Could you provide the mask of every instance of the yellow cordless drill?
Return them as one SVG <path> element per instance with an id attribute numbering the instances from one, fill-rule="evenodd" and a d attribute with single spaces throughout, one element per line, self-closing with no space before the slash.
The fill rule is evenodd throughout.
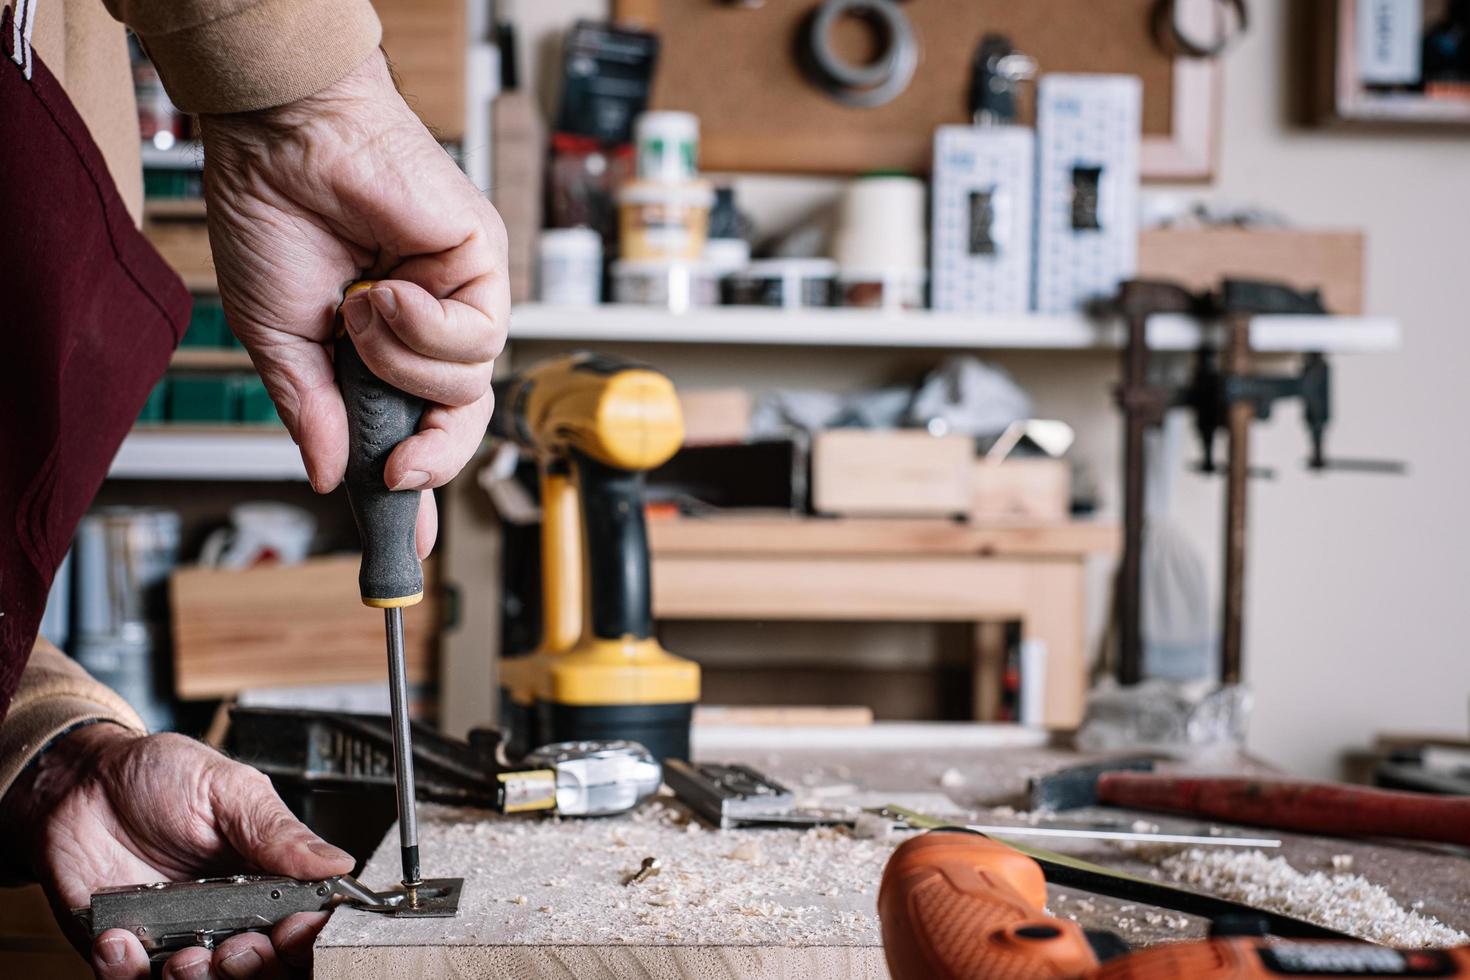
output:
<path id="1" fill-rule="evenodd" d="M 675 388 L 665 375 L 632 361 L 580 352 L 542 362 L 495 385 L 496 408 L 490 431 L 534 453 L 539 465 L 543 517 L 541 542 L 543 627 L 541 643 L 533 655 L 501 660 L 500 672 L 505 721 L 513 728 L 513 740 L 528 745 L 579 739 L 629 739 L 643 743 L 658 758 L 688 759 L 690 719 L 700 688 L 699 666 L 665 651 L 653 636 L 648 543 L 643 506 L 643 473 L 669 460 L 683 442 L 683 424 Z"/>

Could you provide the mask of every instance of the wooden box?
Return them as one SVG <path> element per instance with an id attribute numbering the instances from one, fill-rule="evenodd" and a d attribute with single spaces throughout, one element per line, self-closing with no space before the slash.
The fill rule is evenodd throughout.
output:
<path id="1" fill-rule="evenodd" d="M 1207 228 L 1151 229 L 1139 234 L 1138 278 L 1177 280 L 1192 288 L 1218 288 L 1221 278 L 1228 276 L 1281 281 L 1299 289 L 1320 288 L 1328 311 L 1341 316 L 1362 314 L 1365 249 L 1364 236 L 1360 231 L 1222 227 Z"/>
<path id="2" fill-rule="evenodd" d="M 753 400 L 749 392 L 741 388 L 679 390 L 679 398 L 685 433 L 683 445 L 688 446 L 716 445 L 745 442 L 749 438 Z"/>
<path id="3" fill-rule="evenodd" d="M 1071 473 L 1068 461 L 1048 458 L 1022 458 L 998 462 L 976 461 L 972 469 L 972 501 L 969 509 L 970 519 L 974 524 L 1053 524 L 1066 522 L 1070 515 Z"/>
<path id="4" fill-rule="evenodd" d="M 813 438 L 811 461 L 811 485 L 813 509 L 822 514 L 857 516 L 947 516 L 967 513 L 971 508 L 974 442 L 964 435 L 934 436 L 922 431 L 853 429 L 823 431 Z"/>
<path id="5" fill-rule="evenodd" d="M 358 555 L 311 559 L 296 566 L 263 566 L 241 571 L 186 567 L 172 575 L 170 597 L 176 693 L 182 698 L 224 697 L 249 688 L 386 680 L 383 614 L 361 603 L 358 587 Z M 411 684 L 431 679 L 439 620 L 432 562 L 425 562 L 426 585 L 424 602 L 404 610 L 406 675 Z"/>
<path id="6" fill-rule="evenodd" d="M 150 216 L 143 224 L 144 235 L 166 261 L 180 276 L 188 288 L 197 292 L 212 292 L 216 288 L 215 272 L 206 225 L 201 208 L 196 215 L 173 215 L 157 218 Z M 155 206 L 150 203 L 148 207 L 151 213 Z"/>
<path id="7" fill-rule="evenodd" d="M 374 5 L 382 25 L 382 46 L 396 74 L 406 102 L 438 139 L 454 142 L 464 139 L 467 38 L 466 5 L 460 0 L 376 0 Z"/>

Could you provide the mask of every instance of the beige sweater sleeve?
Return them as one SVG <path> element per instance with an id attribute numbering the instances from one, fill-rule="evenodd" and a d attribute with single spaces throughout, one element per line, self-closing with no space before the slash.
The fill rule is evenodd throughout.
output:
<path id="1" fill-rule="evenodd" d="M 118 695 L 91 677 L 81 666 L 43 639 L 39 639 L 33 650 L 8 713 L 0 724 L 0 799 L 28 763 L 56 737 L 81 723 L 100 721 L 113 722 L 141 733 L 146 727 L 134 710 Z"/>
<path id="2" fill-rule="evenodd" d="M 380 42 L 381 27 L 370 0 L 103 0 L 110 12 L 138 35 L 156 66 L 172 101 L 184 112 L 213 113 L 252 111 L 282 105 L 313 94 L 340 80 L 364 61 Z"/>

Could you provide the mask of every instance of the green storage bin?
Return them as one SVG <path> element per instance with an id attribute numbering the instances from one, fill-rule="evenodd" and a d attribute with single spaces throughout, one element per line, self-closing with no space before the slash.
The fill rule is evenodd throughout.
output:
<path id="1" fill-rule="evenodd" d="M 175 374 L 168 383 L 168 421 L 179 423 L 230 423 L 238 418 L 239 383 L 227 374 Z"/>
<path id="2" fill-rule="evenodd" d="M 222 307 L 217 300 L 196 298 L 186 332 L 181 342 L 181 347 L 196 348 L 219 348 L 228 347 L 233 337 L 228 329 Z"/>
<path id="3" fill-rule="evenodd" d="M 168 387 L 168 378 L 166 377 L 158 382 L 151 391 L 140 412 L 137 421 L 141 423 L 155 424 L 164 422 L 166 418 Z"/>
<path id="4" fill-rule="evenodd" d="M 189 198 L 191 189 L 196 182 L 191 181 L 189 171 L 172 168 L 144 169 L 143 177 L 145 197 L 158 198 Z"/>
<path id="5" fill-rule="evenodd" d="M 238 389 L 239 421 L 248 424 L 282 426 L 282 422 L 263 382 L 257 375 L 241 376 L 237 381 Z"/>

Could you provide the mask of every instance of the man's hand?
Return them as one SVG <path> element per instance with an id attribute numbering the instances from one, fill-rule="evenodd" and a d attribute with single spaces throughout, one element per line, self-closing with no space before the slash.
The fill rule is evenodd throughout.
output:
<path id="1" fill-rule="evenodd" d="M 372 372 L 430 403 L 417 434 L 400 445 L 387 462 L 386 481 L 392 489 L 427 489 L 445 484 L 468 460 L 484 435 L 492 407 L 490 385 L 494 359 L 503 348 L 509 314 L 504 228 L 494 208 L 453 163 L 397 93 L 382 55 L 375 54 L 352 74 L 314 97 L 259 113 L 201 116 L 210 239 L 221 295 L 230 325 L 247 349 L 301 452 L 312 486 L 321 493 L 334 488 L 345 474 L 348 441 L 345 408 L 335 383 L 330 355 L 334 311 L 345 287 L 358 278 L 379 279 L 380 284 L 343 308 L 354 342 Z M 420 556 L 427 555 L 438 529 L 432 494 L 425 493 L 417 532 Z"/>
<path id="2" fill-rule="evenodd" d="M 91 944 L 68 910 L 89 905 L 91 892 L 109 887 L 248 872 L 313 879 L 351 872 L 353 858 L 319 838 L 291 815 L 263 775 L 189 738 L 170 734 L 141 736 L 104 722 L 76 730 L 51 747 L 6 795 L 0 825 L 7 849 L 30 860 L 60 922 L 83 951 L 89 946 L 93 968 L 102 980 L 142 980 L 150 975 L 148 958 L 137 938 L 125 930 L 110 930 Z M 308 969 L 312 943 L 325 922 L 326 913 L 302 913 L 283 920 L 269 935 L 246 933 L 225 939 L 212 952 L 198 947 L 173 954 L 163 976 L 180 980 L 210 977 L 281 977 Z"/>

